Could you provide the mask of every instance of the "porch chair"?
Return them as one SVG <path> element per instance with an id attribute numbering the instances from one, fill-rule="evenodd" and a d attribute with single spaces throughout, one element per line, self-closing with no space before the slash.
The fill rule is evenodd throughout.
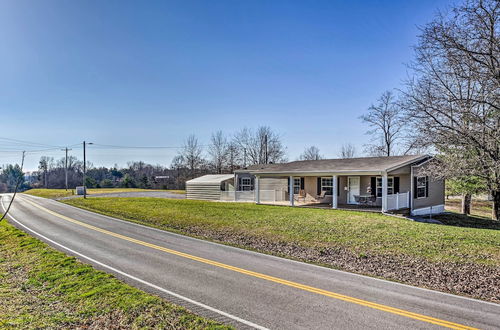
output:
<path id="1" fill-rule="evenodd" d="M 298 196 L 297 194 L 296 199 L 299 203 L 300 202 L 301 198 L 304 203 L 306 199 L 306 195 L 305 190 L 300 190 Z"/>
<path id="2" fill-rule="evenodd" d="M 323 190 L 320 194 L 316 196 L 316 200 L 320 202 L 325 198 L 327 191 Z"/>

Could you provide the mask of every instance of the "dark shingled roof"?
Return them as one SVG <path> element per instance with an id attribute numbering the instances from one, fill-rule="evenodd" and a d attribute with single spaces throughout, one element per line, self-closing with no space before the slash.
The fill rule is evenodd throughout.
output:
<path id="1" fill-rule="evenodd" d="M 404 156 L 376 157 L 348 158 L 342 159 L 307 160 L 303 161 L 296 161 L 280 164 L 251 165 L 241 172 L 263 173 L 286 172 L 338 172 L 361 171 L 368 171 L 372 172 L 385 171 L 409 164 L 429 157 L 425 155 L 406 155 Z"/>

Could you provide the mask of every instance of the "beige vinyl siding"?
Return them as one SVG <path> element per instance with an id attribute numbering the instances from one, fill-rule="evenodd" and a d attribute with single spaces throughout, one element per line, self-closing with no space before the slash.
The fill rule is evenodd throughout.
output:
<path id="1" fill-rule="evenodd" d="M 442 205 L 445 203 L 445 185 L 443 180 L 434 180 L 431 178 L 429 178 L 429 182 L 428 197 L 424 198 L 419 198 L 413 199 L 413 209 L 417 209 L 422 208 L 433 206 Z"/>
<path id="2" fill-rule="evenodd" d="M 313 201 L 316 199 L 317 195 L 317 177 L 305 177 L 304 180 L 304 188 L 306 195 L 306 201 Z"/>
<path id="3" fill-rule="evenodd" d="M 413 209 L 417 209 L 424 208 L 432 206 L 443 205 L 445 202 L 445 184 L 444 180 L 437 180 L 431 177 L 428 177 L 428 196 L 424 198 L 413 198 Z M 425 163 L 420 166 L 414 166 L 414 177 L 418 177 L 420 174 L 425 175 L 425 173 L 420 173 L 427 163 Z M 413 185 L 413 179 L 411 183 Z M 416 197 L 416 192 L 414 192 L 414 193 Z"/>
<path id="4" fill-rule="evenodd" d="M 286 177 L 261 177 L 259 180 L 259 184 L 260 190 L 275 190 L 282 191 L 280 190 L 287 191 L 288 189 L 288 178 Z"/>

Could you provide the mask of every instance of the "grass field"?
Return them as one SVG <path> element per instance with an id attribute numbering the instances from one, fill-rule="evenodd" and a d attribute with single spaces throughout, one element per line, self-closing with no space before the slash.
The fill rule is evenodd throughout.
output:
<path id="1" fill-rule="evenodd" d="M 29 190 L 23 192 L 23 193 L 35 196 L 52 199 L 70 196 L 74 194 L 74 191 L 69 189 L 70 190 L 60 189 L 31 189 Z"/>
<path id="2" fill-rule="evenodd" d="M 129 286 L 111 276 L 79 262 L 74 258 L 56 251 L 45 244 L 25 234 L 4 221 L 0 225 L 0 328 L 48 328 L 53 329 L 76 328 L 115 328 L 127 328 L 226 329 L 226 327 L 195 315 L 183 308 Z"/>
<path id="3" fill-rule="evenodd" d="M 471 207 L 471 216 L 491 218 L 492 214 L 492 202 L 484 200 L 473 200 Z M 461 200 L 456 198 L 452 199 L 446 199 L 446 210 L 459 213 L 461 209 Z"/>
<path id="4" fill-rule="evenodd" d="M 24 192 L 24 193 L 35 196 L 53 199 L 65 197 L 70 196 L 74 194 L 74 190 L 70 189 L 66 191 L 65 189 L 31 189 Z M 154 190 L 150 189 L 130 188 L 97 188 L 93 189 L 87 189 L 87 193 L 90 195 L 109 193 L 131 192 L 140 191 L 165 191 L 177 194 L 185 194 L 185 190 Z"/>
<path id="5" fill-rule="evenodd" d="M 64 201 L 65 203 L 113 216 L 164 229 L 197 236 L 197 232 L 214 232 L 233 237 L 243 236 L 248 240 L 289 243 L 317 249 L 331 249 L 341 247 L 359 255 L 375 254 L 380 255 L 403 255 L 422 258 L 428 261 L 443 261 L 464 262 L 500 266 L 500 230 L 493 230 L 424 224 L 373 213 L 336 210 L 327 210 L 257 205 L 245 203 L 222 203 L 188 200 L 176 200 L 149 198 L 94 198 L 86 200 L 80 199 Z"/>

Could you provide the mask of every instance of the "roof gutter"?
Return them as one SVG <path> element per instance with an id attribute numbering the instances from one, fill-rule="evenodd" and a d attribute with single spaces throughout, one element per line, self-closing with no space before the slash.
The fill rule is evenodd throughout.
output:
<path id="1" fill-rule="evenodd" d="M 387 172 L 389 172 L 397 169 L 411 164 L 418 161 L 422 160 L 426 158 L 429 158 L 429 160 L 433 157 L 429 155 L 423 155 L 419 157 L 405 162 L 392 167 L 385 170 Z"/>

